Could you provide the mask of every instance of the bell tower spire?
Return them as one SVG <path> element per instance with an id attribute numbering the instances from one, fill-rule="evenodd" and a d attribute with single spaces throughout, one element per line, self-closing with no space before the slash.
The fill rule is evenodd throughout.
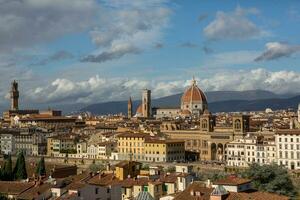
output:
<path id="1" fill-rule="evenodd" d="M 127 112 L 129 120 L 131 117 L 132 119 L 132 102 L 131 95 L 128 101 L 128 112 Z"/>

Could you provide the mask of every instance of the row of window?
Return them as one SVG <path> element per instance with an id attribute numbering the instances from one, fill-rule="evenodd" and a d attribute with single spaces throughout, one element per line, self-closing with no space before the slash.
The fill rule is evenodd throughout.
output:
<path id="1" fill-rule="evenodd" d="M 293 144 L 287 145 L 289 144 L 285 144 L 284 146 L 285 150 L 289 150 L 287 149 L 294 150 L 300 150 L 300 144 L 295 145 Z M 279 144 L 279 149 L 282 149 L 283 145 L 281 144 Z M 291 148 L 288 148 L 289 147 Z M 297 148 L 294 148 L 295 147 Z"/>
<path id="2" fill-rule="evenodd" d="M 282 151 L 279 151 L 279 158 L 293 159 L 297 158 L 295 159 L 300 159 L 300 152 L 296 152 L 292 151 L 290 153 L 286 151 L 285 150 L 284 155 Z"/>
<path id="3" fill-rule="evenodd" d="M 298 137 L 296 138 L 290 138 L 289 141 L 288 140 L 288 138 L 283 138 L 279 137 L 279 142 L 284 142 L 282 141 L 286 142 L 292 142 L 296 141 L 298 144 L 300 139 Z"/>

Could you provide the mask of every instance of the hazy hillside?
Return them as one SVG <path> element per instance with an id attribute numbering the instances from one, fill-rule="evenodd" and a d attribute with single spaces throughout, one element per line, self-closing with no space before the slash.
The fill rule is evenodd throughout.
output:
<path id="1" fill-rule="evenodd" d="M 293 106 L 299 103 L 295 103 L 298 100 L 282 99 L 282 97 L 289 97 L 292 95 L 278 95 L 268 91 L 256 90 L 249 91 L 221 91 L 207 92 L 206 95 L 209 103 L 209 107 L 211 111 L 215 112 L 224 111 L 233 111 L 258 110 L 262 110 L 268 107 L 275 108 L 279 109 L 281 106 L 286 107 Z M 127 113 L 127 101 L 118 101 L 116 102 L 111 102 L 92 104 L 81 109 L 81 111 L 87 111 L 91 112 L 95 114 L 104 114 Z M 182 94 L 177 94 L 152 100 L 152 107 L 179 107 Z M 133 109 L 135 113 L 137 107 L 141 102 L 139 101 L 133 101 Z"/>
<path id="2" fill-rule="evenodd" d="M 275 98 L 277 99 L 271 99 L 251 100 L 252 101 L 239 100 L 221 101 L 217 102 L 209 103 L 209 107 L 212 112 L 217 112 L 248 111 L 254 111 L 265 110 L 266 108 L 270 108 L 273 110 L 292 108 L 297 109 L 298 105 L 300 102 L 300 96 L 284 99 Z"/>

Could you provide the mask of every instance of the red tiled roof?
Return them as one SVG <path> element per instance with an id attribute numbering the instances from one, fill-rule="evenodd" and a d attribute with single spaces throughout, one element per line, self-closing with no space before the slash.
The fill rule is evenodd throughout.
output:
<path id="1" fill-rule="evenodd" d="M 42 183 L 42 184 L 32 187 L 19 195 L 18 195 L 17 199 L 34 199 L 40 195 L 49 191 L 49 193 L 52 186 L 50 183 Z"/>
<path id="2" fill-rule="evenodd" d="M 213 188 L 207 188 L 203 183 L 197 182 L 193 182 L 193 183 L 189 185 L 187 189 L 175 196 L 174 200 L 210 200 L 211 194 L 213 190 Z M 240 193 L 234 192 L 230 192 L 221 199 L 225 200 L 276 200 L 286 200 L 290 199 L 288 197 L 272 193 L 263 192 L 252 190 L 250 190 L 246 192 L 238 192 Z"/>
<path id="3" fill-rule="evenodd" d="M 4 194 L 8 194 L 17 195 L 25 191 L 34 186 L 34 182 L 27 182 L 9 181 L 0 181 L 0 193 Z"/>
<path id="4" fill-rule="evenodd" d="M 246 193 L 248 192 L 242 192 L 238 193 L 234 192 L 230 192 L 228 198 L 227 196 L 226 200 L 238 200 L 243 199 L 260 200 L 287 200 L 290 198 L 288 197 L 279 195 L 265 192 L 254 191 L 256 192 Z"/>
<path id="5" fill-rule="evenodd" d="M 233 176 L 229 176 L 223 179 L 220 179 L 214 182 L 214 185 L 231 185 L 235 186 L 244 184 L 252 182 L 250 181 L 252 180 L 237 177 Z"/>
<path id="6" fill-rule="evenodd" d="M 120 180 L 118 178 L 117 179 L 113 173 L 108 173 L 104 174 L 98 174 L 93 177 L 89 180 L 88 181 L 89 184 L 103 186 L 107 186 L 111 185 L 120 184 Z"/>
<path id="7" fill-rule="evenodd" d="M 132 186 L 137 185 L 141 186 L 148 185 L 149 179 L 147 178 L 136 178 L 138 179 L 132 178 L 128 178 L 124 180 L 121 183 L 122 187 L 128 188 L 130 187 L 134 187 Z"/>
<path id="8" fill-rule="evenodd" d="M 300 135 L 300 129 L 279 129 L 275 131 L 275 134 L 282 135 Z"/>
<path id="9" fill-rule="evenodd" d="M 192 86 L 189 87 L 184 93 L 181 99 L 181 102 L 184 103 L 189 103 L 195 101 L 207 103 L 206 97 L 202 90 L 198 88 L 198 87 L 194 81 L 192 85 Z"/>
<path id="10" fill-rule="evenodd" d="M 150 135 L 149 134 L 139 133 L 127 132 L 123 132 L 125 133 L 122 133 L 117 136 L 118 138 L 123 137 L 136 137 L 143 138 L 150 137 Z"/>

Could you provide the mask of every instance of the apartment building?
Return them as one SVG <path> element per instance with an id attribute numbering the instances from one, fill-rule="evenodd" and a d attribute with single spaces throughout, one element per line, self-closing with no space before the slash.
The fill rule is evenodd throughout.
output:
<path id="1" fill-rule="evenodd" d="M 52 156 L 54 156 L 61 153 L 65 153 L 76 154 L 77 152 L 77 144 L 79 141 L 78 135 L 72 134 L 61 134 L 59 135 L 58 135 L 50 137 L 47 138 L 47 155 Z"/>
<path id="2" fill-rule="evenodd" d="M 296 170 L 300 169 L 300 129 L 284 129 L 280 130 L 275 131 L 275 138 L 277 150 L 278 160 L 277 158 L 277 163 L 278 165 L 282 165 L 292 170 Z"/>
<path id="3" fill-rule="evenodd" d="M 164 162 L 181 161 L 185 160 L 185 142 L 182 140 L 165 140 L 151 139 L 147 139 L 145 142 L 144 146 L 145 152 L 145 161 L 156 162 Z"/>
<path id="4" fill-rule="evenodd" d="M 266 164 L 270 164 L 274 162 L 276 162 L 276 147 L 275 140 L 273 139 L 266 139 L 262 136 L 258 136 L 256 137 L 252 136 L 248 136 L 244 138 L 237 139 L 227 144 L 227 155 L 226 153 L 227 161 L 227 166 L 234 167 L 248 167 L 250 164 L 255 163 L 262 164 L 260 165 Z"/>
<path id="5" fill-rule="evenodd" d="M 1 154 L 15 154 L 16 151 L 15 146 L 15 139 L 14 135 L 18 134 L 18 132 L 14 131 L 5 130 L 1 130 L 0 139 L 1 150 Z"/>
<path id="6" fill-rule="evenodd" d="M 144 144 L 146 138 L 150 137 L 148 134 L 138 133 L 125 132 L 117 136 L 118 140 L 118 145 L 119 159 L 122 160 L 130 160 L 143 161 L 145 156 Z"/>

